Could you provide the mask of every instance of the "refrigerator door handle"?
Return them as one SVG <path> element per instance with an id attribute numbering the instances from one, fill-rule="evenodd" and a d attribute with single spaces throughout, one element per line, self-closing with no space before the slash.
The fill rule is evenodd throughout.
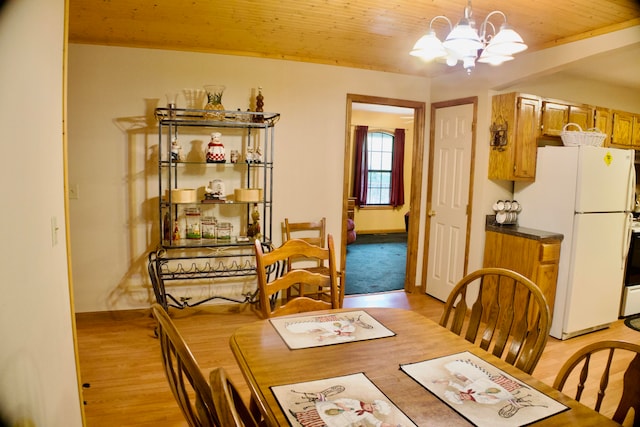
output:
<path id="1" fill-rule="evenodd" d="M 632 237 L 632 228 L 633 216 L 631 213 L 627 213 L 627 220 L 625 223 L 626 231 L 625 229 L 626 234 L 626 238 L 624 241 L 622 249 L 622 269 L 625 270 L 626 260 L 628 255 Z"/>
<path id="2" fill-rule="evenodd" d="M 631 158 L 632 160 L 629 171 L 628 178 L 628 193 L 629 207 L 629 211 L 633 212 L 636 207 L 636 196 L 635 192 L 636 184 L 636 175 L 635 166 L 633 160 L 635 157 L 635 152 L 631 149 L 632 153 Z"/>

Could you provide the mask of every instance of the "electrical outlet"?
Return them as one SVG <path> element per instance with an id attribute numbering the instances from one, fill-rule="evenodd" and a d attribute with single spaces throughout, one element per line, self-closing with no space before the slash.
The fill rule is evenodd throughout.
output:
<path id="1" fill-rule="evenodd" d="M 68 188 L 69 195 L 69 199 L 78 199 L 79 197 L 79 185 L 77 184 L 71 184 L 73 185 L 69 185 L 69 190 Z"/>

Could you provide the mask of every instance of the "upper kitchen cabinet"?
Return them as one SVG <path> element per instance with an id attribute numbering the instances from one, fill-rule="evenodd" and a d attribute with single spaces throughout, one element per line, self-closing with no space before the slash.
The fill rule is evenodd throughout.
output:
<path id="1" fill-rule="evenodd" d="M 633 146 L 634 138 L 634 114 L 620 111 L 614 111 L 612 117 L 612 128 L 611 145 L 623 148 L 629 148 Z M 640 128 L 635 132 L 640 134 Z"/>
<path id="2" fill-rule="evenodd" d="M 541 135 L 559 137 L 564 127 L 567 123 L 574 123 L 580 126 L 583 131 L 593 127 L 594 108 L 588 105 L 572 104 L 561 101 L 543 99 L 542 101 L 541 116 Z"/>
<path id="3" fill-rule="evenodd" d="M 613 122 L 611 134 L 611 145 L 618 145 L 622 147 L 630 148 L 633 137 L 633 114 L 620 111 L 613 111 Z"/>
<path id="4" fill-rule="evenodd" d="M 488 178 L 515 181 L 534 181 L 536 173 L 536 158 L 538 145 L 562 145 L 561 136 L 566 124 L 575 123 L 584 131 L 596 128 L 607 135 L 603 146 L 640 150 L 640 115 L 599 106 L 593 106 L 514 92 L 493 96 L 490 143 L 491 147 L 489 158 Z M 567 130 L 577 130 L 574 126 Z"/>
<path id="5" fill-rule="evenodd" d="M 488 179 L 496 179 L 518 181 L 533 181 L 535 177 L 537 141 L 539 134 L 540 110 L 540 99 L 536 96 L 514 93 L 507 93 L 493 96 L 492 104 L 491 149 L 489 158 Z"/>
<path id="6" fill-rule="evenodd" d="M 612 113 L 610 109 L 600 107 L 596 107 L 594 114 L 594 127 L 607 135 L 604 141 L 604 146 L 608 146 L 611 144 L 612 124 Z"/>

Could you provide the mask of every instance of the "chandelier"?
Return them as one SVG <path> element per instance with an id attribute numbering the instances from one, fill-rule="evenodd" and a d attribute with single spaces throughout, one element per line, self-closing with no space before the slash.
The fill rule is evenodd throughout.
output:
<path id="1" fill-rule="evenodd" d="M 475 27 L 475 21 L 472 16 L 471 0 L 469 0 L 464 10 L 464 16 L 454 28 L 447 17 L 440 15 L 431 19 L 428 32 L 416 42 L 410 54 L 426 61 L 443 60 L 450 66 L 454 66 L 460 61 L 469 75 L 477 62 L 486 63 L 496 66 L 513 59 L 513 55 L 528 49 L 522 37 L 508 25 L 506 15 L 498 10 L 490 12 L 484 20 L 478 31 Z M 437 37 L 432 27 L 433 23 L 439 19 L 445 20 L 449 25 L 450 32 L 443 42 Z M 501 15 L 504 20 L 496 33 L 496 28 L 489 19 L 495 15 Z"/>

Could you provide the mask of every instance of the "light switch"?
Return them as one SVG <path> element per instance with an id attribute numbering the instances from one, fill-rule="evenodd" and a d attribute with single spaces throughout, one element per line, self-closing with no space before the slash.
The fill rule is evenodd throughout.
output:
<path id="1" fill-rule="evenodd" d="M 68 191 L 69 193 L 69 199 L 78 199 L 79 197 L 79 185 L 77 184 L 70 184 L 69 187 Z"/>

